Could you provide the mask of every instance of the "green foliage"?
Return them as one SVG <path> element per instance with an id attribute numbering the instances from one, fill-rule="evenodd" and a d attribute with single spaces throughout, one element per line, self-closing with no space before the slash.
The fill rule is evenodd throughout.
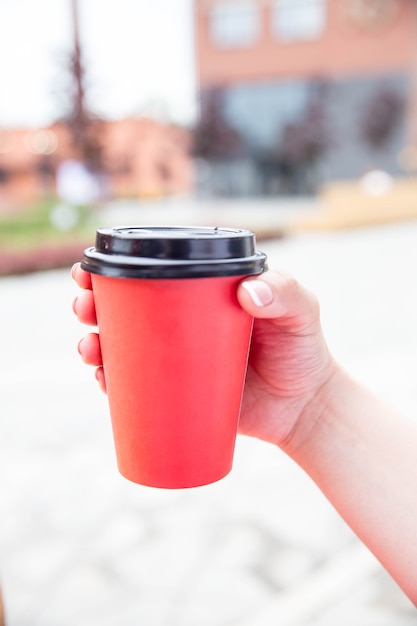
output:
<path id="1" fill-rule="evenodd" d="M 12 215 L 0 215 L 0 250 L 26 250 L 44 245 L 81 241 L 94 238 L 96 228 L 93 211 L 90 207 L 72 207 L 69 211 L 73 210 L 74 223 L 69 225 L 65 229 L 57 227 L 54 223 L 53 214 L 59 204 L 57 200 L 51 198 L 33 206 L 31 206 Z"/>

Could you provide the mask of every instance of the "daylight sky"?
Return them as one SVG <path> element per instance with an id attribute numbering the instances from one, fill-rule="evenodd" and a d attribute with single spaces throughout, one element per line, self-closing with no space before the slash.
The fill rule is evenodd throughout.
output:
<path id="1" fill-rule="evenodd" d="M 189 122 L 195 113 L 195 71 L 193 46 L 192 0 L 79 0 L 80 28 L 90 86 L 90 105 L 97 113 L 109 117 L 118 117 L 146 113 L 151 113 L 179 122 Z M 39 126 L 49 123 L 62 112 L 62 68 L 71 43 L 71 23 L 70 0 L 0 0 L 0 126 L 22 125 Z"/>

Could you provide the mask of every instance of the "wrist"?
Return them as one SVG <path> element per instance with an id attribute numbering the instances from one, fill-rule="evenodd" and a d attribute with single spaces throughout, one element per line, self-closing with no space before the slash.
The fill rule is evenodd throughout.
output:
<path id="1" fill-rule="evenodd" d="M 328 418 L 333 412 L 334 399 L 338 397 L 342 388 L 347 386 L 350 379 L 344 371 L 332 358 L 329 363 L 327 375 L 322 383 L 306 401 L 300 413 L 298 418 L 290 432 L 280 446 L 283 451 L 297 462 L 302 458 L 306 450 L 310 449 L 316 442 L 320 435 L 321 429 L 321 425 L 326 422 Z"/>

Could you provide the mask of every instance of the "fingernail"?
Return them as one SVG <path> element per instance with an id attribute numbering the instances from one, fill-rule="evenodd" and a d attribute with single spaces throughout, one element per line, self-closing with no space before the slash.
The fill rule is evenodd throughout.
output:
<path id="1" fill-rule="evenodd" d="M 78 297 L 75 297 L 72 303 L 72 309 L 75 315 L 77 315 L 76 307 L 77 305 Z"/>
<path id="2" fill-rule="evenodd" d="M 74 280 L 75 280 L 75 272 L 77 268 L 78 264 L 79 263 L 76 263 L 72 266 L 71 271 L 71 275 Z"/>
<path id="3" fill-rule="evenodd" d="M 83 341 L 84 341 L 84 338 L 83 338 L 78 342 L 77 349 L 78 351 L 81 356 L 82 356 L 82 349 L 81 349 Z"/>
<path id="4" fill-rule="evenodd" d="M 274 298 L 273 293 L 271 288 L 268 284 L 263 281 L 259 280 L 252 280 L 248 281 L 244 281 L 241 286 L 246 290 L 255 305 L 259 307 L 263 307 L 271 304 Z"/>

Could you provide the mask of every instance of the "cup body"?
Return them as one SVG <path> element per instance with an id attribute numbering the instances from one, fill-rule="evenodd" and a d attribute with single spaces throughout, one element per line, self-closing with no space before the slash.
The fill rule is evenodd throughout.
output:
<path id="1" fill-rule="evenodd" d="M 124 279 L 93 275 L 93 286 L 117 461 L 120 473 L 130 480 L 148 486 L 167 488 L 182 488 L 202 485 L 222 479 L 231 470 L 253 319 L 242 310 L 235 297 L 240 277 L 184 279 Z"/>
<path id="2" fill-rule="evenodd" d="M 91 273 L 104 370 L 118 466 L 122 475 L 136 483 L 159 488 L 184 488 L 200 486 L 222 479 L 231 470 L 246 370 L 253 320 L 239 305 L 236 294 L 238 285 L 243 277 L 264 272 L 266 256 L 255 249 L 253 232 L 230 229 L 177 227 L 118 228 L 97 231 L 96 247 L 85 250 L 82 267 Z"/>

